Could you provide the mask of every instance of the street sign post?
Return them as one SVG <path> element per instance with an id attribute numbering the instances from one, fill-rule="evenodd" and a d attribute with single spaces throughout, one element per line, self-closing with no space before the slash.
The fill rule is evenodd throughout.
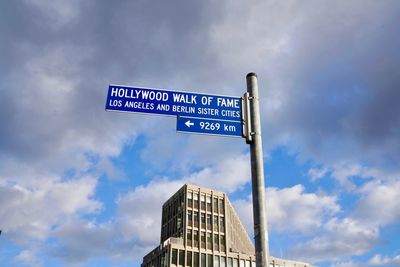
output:
<path id="1" fill-rule="evenodd" d="M 235 121 L 227 121 L 206 119 L 200 118 L 178 117 L 177 120 L 177 131 L 180 132 L 197 133 L 201 134 L 218 135 L 236 137 L 242 137 L 242 123 Z"/>
<path id="2" fill-rule="evenodd" d="M 246 77 L 247 83 L 247 91 L 243 98 L 184 92 L 114 85 L 109 85 L 106 106 L 107 111 L 132 112 L 177 116 L 177 131 L 182 132 L 228 136 L 242 136 L 246 138 L 246 143 L 250 144 L 252 184 L 254 228 L 256 260 L 257 267 L 269 267 L 269 255 L 267 221 L 265 210 L 265 196 L 263 158 L 258 90 L 257 75 L 250 72 Z"/>
<path id="3" fill-rule="evenodd" d="M 253 217 L 254 223 L 255 249 L 256 255 L 256 266 L 269 267 L 269 249 L 267 219 L 265 209 L 265 196 L 264 171 L 261 125 L 260 115 L 258 86 L 257 75 L 254 73 L 250 73 L 246 75 L 247 92 L 246 96 L 248 105 L 247 109 L 249 113 L 247 117 L 249 117 L 246 128 L 250 129 L 249 134 L 251 138 L 246 138 L 250 148 L 251 170 L 252 180 Z"/>

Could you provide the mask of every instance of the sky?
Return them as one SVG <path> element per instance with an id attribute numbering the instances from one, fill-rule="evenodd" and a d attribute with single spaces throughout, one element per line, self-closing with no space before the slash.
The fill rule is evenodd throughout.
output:
<path id="1" fill-rule="evenodd" d="M 186 182 L 226 192 L 252 239 L 253 238 L 249 148 L 244 139 L 176 133 L 176 118 L 104 111 L 108 85 L 116 84 L 241 97 L 246 89 L 246 73 L 257 72 L 259 82 L 266 191 L 266 201 L 271 255 L 303 261 L 323 267 L 400 266 L 400 104 L 400 0 L 300 1 L 289 0 L 239 1 L 235 0 L 171 1 L 17 0 L 0 2 L 0 231 L 0 265 L 20 267 L 77 266 L 93 267 L 112 266 L 140 266 L 142 257 L 159 244 L 161 204 Z"/>

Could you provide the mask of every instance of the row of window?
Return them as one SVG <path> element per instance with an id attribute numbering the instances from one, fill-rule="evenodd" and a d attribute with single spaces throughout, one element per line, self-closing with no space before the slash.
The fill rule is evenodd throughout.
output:
<path id="1" fill-rule="evenodd" d="M 185 251 L 183 250 L 172 249 L 171 266 L 175 267 L 177 266 L 181 267 L 185 266 L 190 267 L 255 267 L 255 262 L 247 260 L 234 258 L 202 253 L 187 251 L 186 254 L 186 261 L 185 258 Z"/>
<path id="2" fill-rule="evenodd" d="M 155 257 L 152 258 L 151 261 L 145 262 L 140 266 L 142 267 L 168 267 L 170 266 L 169 262 L 170 258 L 169 252 L 166 250 L 163 251 Z"/>
<path id="3" fill-rule="evenodd" d="M 198 248 L 200 243 L 200 248 L 205 249 L 217 251 L 225 251 L 226 245 L 226 240 L 224 235 L 214 234 L 207 232 L 207 233 L 204 231 L 200 231 L 200 235 L 199 237 L 199 232 L 198 230 L 194 230 L 188 229 L 187 232 L 187 246 L 192 247 Z"/>
<path id="4" fill-rule="evenodd" d="M 183 216 L 181 212 L 178 213 L 178 214 L 166 223 L 162 225 L 162 240 L 164 240 L 170 237 L 182 237 L 183 227 Z"/>
<path id="5" fill-rule="evenodd" d="M 211 212 L 213 209 L 213 212 L 218 213 L 218 212 L 222 214 L 224 213 L 224 203 L 223 199 L 217 197 L 213 197 L 213 199 L 210 195 L 200 194 L 193 192 L 189 191 L 187 197 L 188 203 L 188 207 L 197 209 L 206 210 Z M 212 198 L 213 200 L 213 206 L 212 203 Z"/>
<path id="6" fill-rule="evenodd" d="M 204 229 L 217 231 L 224 232 L 225 230 L 225 218 L 222 216 L 207 214 L 204 212 L 200 212 L 200 219 L 199 216 L 199 212 L 197 211 L 188 210 L 187 213 L 187 225 L 191 227 L 201 228 Z"/>
<path id="7" fill-rule="evenodd" d="M 172 200 L 166 203 L 164 207 L 163 205 L 162 218 L 162 222 L 163 224 L 170 220 L 171 219 L 179 212 L 183 210 L 184 204 L 184 198 L 183 194 L 180 194 L 180 195 L 176 197 Z"/>

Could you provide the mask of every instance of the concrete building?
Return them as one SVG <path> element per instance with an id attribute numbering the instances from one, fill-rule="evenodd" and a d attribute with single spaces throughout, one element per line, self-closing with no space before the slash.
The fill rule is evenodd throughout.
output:
<path id="1" fill-rule="evenodd" d="M 193 185 L 186 184 L 163 204 L 162 210 L 161 231 L 160 245 L 143 258 L 142 267 L 215 267 L 255 267 L 255 250 L 252 242 L 249 238 L 239 218 L 225 193 Z M 277 267 L 311 267 L 309 264 L 270 257 L 270 266 Z"/>

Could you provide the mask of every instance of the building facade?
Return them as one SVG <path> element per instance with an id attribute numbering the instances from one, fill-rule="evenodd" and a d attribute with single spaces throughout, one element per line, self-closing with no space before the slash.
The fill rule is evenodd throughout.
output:
<path id="1" fill-rule="evenodd" d="M 224 267 L 255 267 L 255 250 L 253 244 L 249 238 L 245 229 L 225 193 L 193 185 L 186 184 L 163 204 L 162 211 L 160 245 L 143 258 L 142 267 Z M 270 267 L 277 267 L 310 267 L 311 265 L 304 263 L 279 259 L 274 257 L 270 257 Z"/>

